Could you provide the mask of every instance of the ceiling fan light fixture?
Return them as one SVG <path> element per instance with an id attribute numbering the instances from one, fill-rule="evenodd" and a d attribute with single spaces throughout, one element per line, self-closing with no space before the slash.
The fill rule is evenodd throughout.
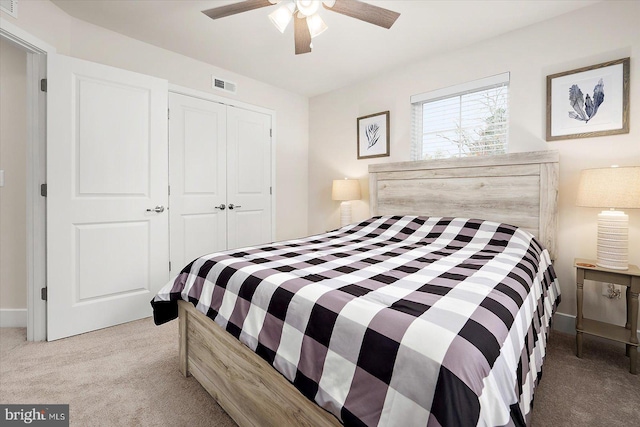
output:
<path id="1" fill-rule="evenodd" d="M 311 37 L 311 39 L 323 33 L 328 27 L 322 19 L 318 13 L 313 15 L 306 18 L 307 23 Z"/>
<path id="2" fill-rule="evenodd" d="M 269 18 L 275 27 L 283 34 L 292 18 L 295 8 L 295 4 L 291 2 L 286 3 L 288 4 L 283 5 L 269 15 L 268 14 Z"/>
<path id="3" fill-rule="evenodd" d="M 295 3 L 298 10 L 301 14 L 307 17 L 314 15 L 318 10 L 320 6 L 321 0 L 296 0 Z"/>
<path id="4" fill-rule="evenodd" d="M 294 20 L 294 38 L 296 55 L 308 53 L 312 51 L 311 40 L 325 31 L 328 27 L 317 13 L 321 6 L 327 10 L 384 28 L 389 29 L 399 17 L 400 13 L 374 5 L 367 1 L 359 0 L 316 0 L 244 0 L 201 11 L 208 17 L 215 20 L 229 16 L 258 9 L 272 5 L 279 5 L 278 9 L 268 15 L 273 24 L 280 32 L 284 33 L 290 21 Z"/>

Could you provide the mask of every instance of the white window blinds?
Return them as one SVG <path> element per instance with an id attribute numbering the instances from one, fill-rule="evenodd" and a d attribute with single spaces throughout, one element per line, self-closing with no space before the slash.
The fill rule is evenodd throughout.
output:
<path id="1" fill-rule="evenodd" d="M 499 75 L 410 97 L 412 108 L 412 151 L 411 156 L 413 160 L 500 154 L 507 152 L 508 115 L 508 95 L 509 73 Z"/>

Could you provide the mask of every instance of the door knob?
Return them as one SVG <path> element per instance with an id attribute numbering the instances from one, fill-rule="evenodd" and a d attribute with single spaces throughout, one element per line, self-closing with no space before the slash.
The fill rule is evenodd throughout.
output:
<path id="1" fill-rule="evenodd" d="M 235 208 L 239 208 L 243 207 L 239 205 L 229 204 L 229 206 L 228 206 L 230 210 L 233 210 Z"/>
<path id="2" fill-rule="evenodd" d="M 159 205 L 152 209 L 146 209 L 147 212 L 153 212 L 160 213 L 164 212 L 165 208 L 164 206 L 160 205 Z"/>
<path id="3" fill-rule="evenodd" d="M 225 210 L 226 206 L 223 204 L 219 205 L 221 206 L 215 206 L 215 209 Z M 230 208 L 231 210 L 231 205 Z"/>

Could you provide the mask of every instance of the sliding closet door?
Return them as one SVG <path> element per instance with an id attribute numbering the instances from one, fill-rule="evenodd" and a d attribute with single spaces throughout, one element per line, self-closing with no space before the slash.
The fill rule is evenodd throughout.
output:
<path id="1" fill-rule="evenodd" d="M 169 138 L 170 228 L 170 247 L 172 274 L 176 274 L 184 266 L 197 257 L 209 253 L 227 249 L 226 190 L 226 109 L 225 105 L 188 96 L 172 93 L 168 96 L 170 101 Z"/>
<path id="2" fill-rule="evenodd" d="M 271 202 L 271 115 L 227 106 L 227 152 L 228 166 L 227 177 L 228 223 L 228 245 L 229 249 L 271 242 Z"/>
<path id="3" fill-rule="evenodd" d="M 149 301 L 169 279 L 168 257 L 167 170 L 167 81 L 61 55 L 49 54 L 48 59 L 47 127 L 47 277 L 48 291 L 47 314 L 47 339 L 52 340 L 151 316 Z"/>

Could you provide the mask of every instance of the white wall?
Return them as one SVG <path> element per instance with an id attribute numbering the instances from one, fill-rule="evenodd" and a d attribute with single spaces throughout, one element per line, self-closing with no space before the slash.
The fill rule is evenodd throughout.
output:
<path id="1" fill-rule="evenodd" d="M 597 209 L 575 207 L 575 194 L 580 169 L 612 165 L 640 165 L 640 23 L 640 2 L 605 2 L 462 49 L 414 63 L 360 84 L 310 99 L 309 184 L 309 231 L 313 233 L 337 227 L 339 223 L 339 202 L 331 202 L 331 181 L 343 177 L 360 178 L 363 189 L 363 200 L 353 203 L 355 220 L 368 218 L 367 164 L 410 160 L 410 95 L 421 93 L 505 72 L 511 72 L 510 105 L 509 152 L 519 152 L 552 149 L 560 152 L 559 224 L 558 242 L 559 256 L 555 264 L 563 294 L 559 312 L 575 315 L 575 273 L 572 262 L 575 257 L 595 258 L 596 224 Z M 546 75 L 551 74 L 631 56 L 631 133 L 623 135 L 551 142 L 545 142 Z M 390 109 L 391 119 L 391 157 L 372 160 L 356 160 L 356 117 Z M 593 317 L 624 324 L 624 300 L 610 301 L 599 295 L 600 289 L 592 286 L 585 297 L 585 313 Z M 640 210 L 630 211 L 630 260 L 640 265 Z"/>
<path id="2" fill-rule="evenodd" d="M 27 140 L 26 71 L 27 54 L 5 40 L 0 40 L 0 169 L 4 170 L 5 186 L 0 188 L 0 309 L 13 309 L 26 308 L 27 297 L 26 268 L 26 147 Z"/>
<path id="3" fill-rule="evenodd" d="M 263 107 L 276 111 L 276 161 L 277 165 L 276 184 L 276 237 L 280 240 L 306 235 L 308 214 L 307 188 L 308 110 L 308 98 L 184 56 L 119 34 L 72 17 L 47 0 L 20 2 L 18 20 L 3 13 L 3 18 L 57 48 L 60 53 L 83 59 L 166 79 L 171 83 Z M 229 95 L 211 88 L 211 74 L 238 83 L 238 95 Z"/>

